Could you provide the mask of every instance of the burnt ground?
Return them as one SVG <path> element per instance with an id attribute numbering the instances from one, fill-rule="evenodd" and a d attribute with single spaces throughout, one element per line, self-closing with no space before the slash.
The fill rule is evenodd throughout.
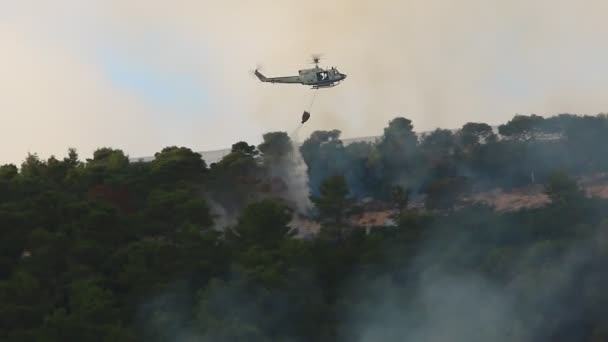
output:
<path id="1" fill-rule="evenodd" d="M 531 185 L 512 189 L 508 191 L 498 188 L 488 191 L 482 191 L 476 192 L 469 196 L 463 197 L 461 200 L 463 204 L 481 203 L 493 206 L 497 211 L 501 212 L 516 211 L 521 209 L 539 207 L 546 205 L 550 202 L 549 198 L 544 192 L 544 186 L 540 184 L 531 184 Z M 395 219 L 398 211 L 394 209 L 388 209 L 385 204 L 384 208 L 376 202 L 375 202 L 363 207 L 363 211 L 349 217 L 349 222 L 354 226 L 369 229 L 375 227 L 390 226 L 395 224 Z M 590 197 L 608 198 L 608 174 L 595 174 L 587 176 L 578 179 L 579 184 L 586 194 Z M 294 227 L 298 227 L 300 231 L 300 235 L 304 236 L 318 233 L 320 227 L 320 223 L 305 217 L 300 217 L 293 221 Z M 419 201 L 412 202 L 410 207 L 422 207 L 423 203 Z"/>

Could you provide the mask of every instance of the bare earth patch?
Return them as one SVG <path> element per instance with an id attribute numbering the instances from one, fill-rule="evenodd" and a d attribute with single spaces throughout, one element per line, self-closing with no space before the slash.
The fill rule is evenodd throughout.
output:
<path id="1" fill-rule="evenodd" d="M 550 203 L 549 197 L 545 194 L 543 185 L 532 185 L 524 187 L 516 188 L 506 192 L 502 189 L 495 189 L 491 191 L 476 192 L 469 196 L 462 198 L 462 202 L 470 204 L 475 203 L 483 203 L 494 207 L 497 211 L 501 212 L 516 211 L 521 209 L 541 207 Z M 392 209 L 384 209 L 370 203 L 364 206 L 364 211 L 359 214 L 353 215 L 348 219 L 353 226 L 369 229 L 376 227 L 383 227 L 395 225 L 395 218 L 399 211 Z M 579 184 L 585 192 L 588 197 L 608 198 L 608 175 L 602 174 L 598 174 L 579 178 Z M 317 234 L 320 229 L 320 223 L 310 218 L 301 216 L 294 219 L 292 226 L 298 229 L 300 236 L 308 236 Z M 412 202 L 408 207 L 422 207 L 424 203 Z"/>
<path id="2" fill-rule="evenodd" d="M 491 205 L 498 211 L 515 211 L 524 208 L 530 208 L 539 207 L 547 204 L 550 202 L 548 197 L 543 191 L 542 187 L 538 186 L 529 186 L 531 187 L 518 188 L 508 192 L 505 192 L 501 189 L 497 189 L 490 191 L 475 193 L 469 197 L 462 199 L 466 202 L 471 203 L 481 203 Z"/>

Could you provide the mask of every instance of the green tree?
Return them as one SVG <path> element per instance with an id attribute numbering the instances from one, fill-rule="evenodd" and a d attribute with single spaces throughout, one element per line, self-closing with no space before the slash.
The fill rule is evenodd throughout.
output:
<path id="1" fill-rule="evenodd" d="M 326 178 L 320 187 L 320 196 L 311 196 L 311 200 L 316 206 L 320 213 L 321 218 L 332 221 L 334 224 L 341 224 L 348 208 L 349 200 L 348 196 L 349 190 L 344 176 L 340 175 L 336 175 Z"/>
<path id="2" fill-rule="evenodd" d="M 264 189 L 266 177 L 265 171 L 258 161 L 258 151 L 252 146 L 244 142 L 239 142 L 234 144 L 231 152 L 223 157 L 219 162 L 211 164 L 210 172 L 206 178 L 205 185 L 212 196 L 214 201 L 220 204 L 226 212 L 227 215 L 236 216 L 241 209 L 247 204 L 257 200 Z M 232 191 L 225 191 L 228 187 Z"/>
<path id="3" fill-rule="evenodd" d="M 193 152 L 190 148 L 182 147 L 172 146 L 163 148 L 161 152 L 155 154 L 155 158 L 151 165 L 151 172 L 156 181 L 163 183 L 171 183 L 179 181 L 196 182 L 200 182 L 203 178 L 207 171 L 207 166 L 200 153 Z"/>
<path id="4" fill-rule="evenodd" d="M 406 208 L 408 204 L 410 192 L 412 192 L 408 189 L 403 188 L 405 187 L 398 185 L 396 185 L 392 187 L 392 202 L 395 208 L 396 207 L 400 211 Z"/>
<path id="5" fill-rule="evenodd" d="M 126 171 L 130 164 L 129 160 L 122 150 L 109 148 L 100 148 L 95 151 L 92 159 L 87 157 L 85 166 L 80 172 L 84 177 L 77 176 L 72 173 L 70 177 L 73 183 L 76 183 L 86 187 L 101 184 L 115 184 L 123 182 L 126 174 Z M 78 178 L 79 182 L 73 181 Z"/>
<path id="6" fill-rule="evenodd" d="M 226 239 L 232 251 L 234 264 L 233 271 L 243 274 L 248 280 L 266 287 L 278 287 L 286 281 L 285 275 L 289 267 L 282 253 L 283 248 L 297 232 L 289 226 L 294 212 L 281 199 L 267 198 L 247 205 L 243 210 L 239 217 L 236 225 L 226 231 Z"/>
<path id="7" fill-rule="evenodd" d="M 445 178 L 439 178 L 431 182 L 425 191 L 426 192 L 425 207 L 428 209 L 433 209 L 444 210 L 453 208 L 459 201 L 460 197 L 470 191 L 470 182 L 463 177 L 447 177 Z"/>
<path id="8" fill-rule="evenodd" d="M 459 130 L 458 134 L 461 143 L 466 149 L 470 149 L 483 143 L 494 142 L 497 138 L 493 131 L 492 127 L 489 125 L 484 123 L 480 123 L 468 122 Z"/>
<path id="9" fill-rule="evenodd" d="M 401 116 L 390 121 L 388 125 L 384 130 L 384 134 L 378 144 L 378 148 L 387 160 L 388 163 L 389 156 L 393 156 L 395 166 L 405 163 L 416 151 L 418 139 L 413 129 L 412 121 Z"/>
<path id="10" fill-rule="evenodd" d="M 41 283 L 40 279 L 25 270 L 17 270 L 7 279 L 0 282 L 0 301 L 3 303 L 0 306 L 0 339 L 11 341 L 19 341 L 20 336 L 24 341 L 34 341 L 32 332 L 40 326 L 46 309 L 48 308 L 49 302 L 48 298 L 45 298 L 45 294 L 54 292 L 45 290 L 47 286 Z"/>
<path id="11" fill-rule="evenodd" d="M 36 178 L 41 179 L 45 175 L 46 169 L 46 164 L 39 158 L 37 154 L 28 153 L 27 157 L 21 165 L 20 171 L 23 176 L 27 178 Z"/>
<path id="12" fill-rule="evenodd" d="M 556 205 L 564 205 L 574 203 L 584 198 L 584 193 L 575 180 L 569 176 L 564 172 L 557 171 L 550 176 L 546 185 L 545 186 L 545 192 L 549 197 L 552 203 Z"/>
<path id="13" fill-rule="evenodd" d="M 243 141 L 241 141 L 232 145 L 231 150 L 231 152 L 237 152 L 250 156 L 255 156 L 259 154 L 259 152 L 256 148 L 256 147 L 247 143 Z"/>
<path id="14" fill-rule="evenodd" d="M 110 170 L 117 170 L 121 169 L 125 167 L 129 164 L 129 160 L 122 150 L 109 148 L 100 148 L 95 151 L 92 159 L 87 159 L 87 167 L 93 167 L 91 168 L 101 167 Z"/>
<path id="15" fill-rule="evenodd" d="M 233 342 L 244 341 L 252 341 L 269 342 L 273 341 L 263 329 L 264 319 L 255 313 L 268 301 L 269 292 L 261 291 L 252 284 L 241 278 L 233 277 L 232 281 L 228 282 L 220 279 L 212 279 L 206 288 L 199 291 L 197 295 L 198 299 L 198 309 L 196 314 L 197 330 L 204 340 Z M 264 315 L 270 316 L 273 312 L 265 312 Z"/>
<path id="16" fill-rule="evenodd" d="M 79 165 L 80 164 L 79 157 L 79 156 L 76 149 L 74 148 L 69 148 L 68 151 L 68 156 L 64 158 L 64 162 L 68 164 L 73 167 L 75 167 Z"/>
<path id="17" fill-rule="evenodd" d="M 543 131 L 543 127 L 544 117 L 533 114 L 529 116 L 521 115 L 517 115 L 507 123 L 499 126 L 499 133 L 506 137 L 525 142 L 536 139 Z"/>
<path id="18" fill-rule="evenodd" d="M 290 153 L 292 149 L 292 144 L 291 140 L 288 135 L 284 132 L 270 132 L 263 135 L 263 142 L 258 146 L 258 150 L 262 153 L 265 163 L 270 165 L 276 163 Z"/>
<path id="19" fill-rule="evenodd" d="M 14 178 L 18 175 L 18 168 L 13 164 L 8 164 L 0 166 L 0 179 L 9 180 L 13 179 Z"/>
<path id="20" fill-rule="evenodd" d="M 210 207 L 207 202 L 198 192 L 195 188 L 183 187 L 167 190 L 158 189 L 151 191 L 144 212 L 147 218 L 153 220 L 153 224 L 145 226 L 145 230 L 140 232 L 148 235 L 152 235 L 160 233 L 170 237 L 180 226 L 191 224 L 196 226 L 201 230 L 209 228 L 213 225 L 213 218 Z"/>
<path id="21" fill-rule="evenodd" d="M 228 232 L 230 237 L 242 243 L 250 245 L 271 246 L 276 246 L 285 239 L 288 238 L 294 234 L 289 226 L 289 224 L 292 218 L 293 210 L 288 207 L 280 200 L 267 198 L 250 204 L 245 207 L 238 219 L 238 223 L 233 230 Z"/>
<path id="22" fill-rule="evenodd" d="M 605 115 L 576 117 L 563 115 L 555 119 L 560 128 L 560 131 L 568 148 L 566 160 L 573 161 L 577 167 L 575 171 L 582 172 L 602 172 L 608 168 L 608 133 L 608 117 Z"/>
<path id="23" fill-rule="evenodd" d="M 349 156 L 339 137 L 341 133 L 338 129 L 330 131 L 314 131 L 311 135 L 302 145 L 300 149 L 302 156 L 308 167 L 309 182 L 312 194 L 318 195 L 320 185 L 327 176 L 333 174 L 348 174 L 350 170 Z"/>
<path id="24" fill-rule="evenodd" d="M 390 198 L 390 185 L 401 183 L 405 178 L 414 183 L 415 172 L 421 165 L 417 164 L 418 148 L 418 139 L 413 129 L 412 121 L 401 116 L 390 121 L 388 127 L 384 128 L 384 133 L 377 145 L 376 151 L 377 155 L 373 156 L 370 161 L 374 166 L 377 177 L 382 180 L 383 185 L 378 187 L 381 189 L 380 197 L 385 198 Z"/>
<path id="25" fill-rule="evenodd" d="M 452 156 L 456 152 L 455 150 L 457 147 L 455 135 L 450 130 L 444 129 L 437 129 L 424 136 L 420 144 L 420 149 L 432 159 L 443 159 Z"/>

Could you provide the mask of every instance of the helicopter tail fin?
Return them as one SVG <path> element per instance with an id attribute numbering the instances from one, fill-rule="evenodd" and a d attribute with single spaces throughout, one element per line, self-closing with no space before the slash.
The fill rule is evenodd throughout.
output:
<path id="1" fill-rule="evenodd" d="M 259 81 L 265 82 L 269 81 L 267 80 L 269 79 L 262 74 L 256 69 L 255 71 L 255 75 L 261 80 Z"/>

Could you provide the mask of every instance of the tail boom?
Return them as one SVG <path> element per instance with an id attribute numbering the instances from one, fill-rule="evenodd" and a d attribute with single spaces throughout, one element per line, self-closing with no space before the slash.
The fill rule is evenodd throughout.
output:
<path id="1" fill-rule="evenodd" d="M 258 78 L 259 80 L 263 82 L 278 83 L 302 83 L 299 77 L 298 76 L 276 77 L 270 77 L 270 78 L 265 76 L 257 70 L 255 70 L 255 74 Z"/>

